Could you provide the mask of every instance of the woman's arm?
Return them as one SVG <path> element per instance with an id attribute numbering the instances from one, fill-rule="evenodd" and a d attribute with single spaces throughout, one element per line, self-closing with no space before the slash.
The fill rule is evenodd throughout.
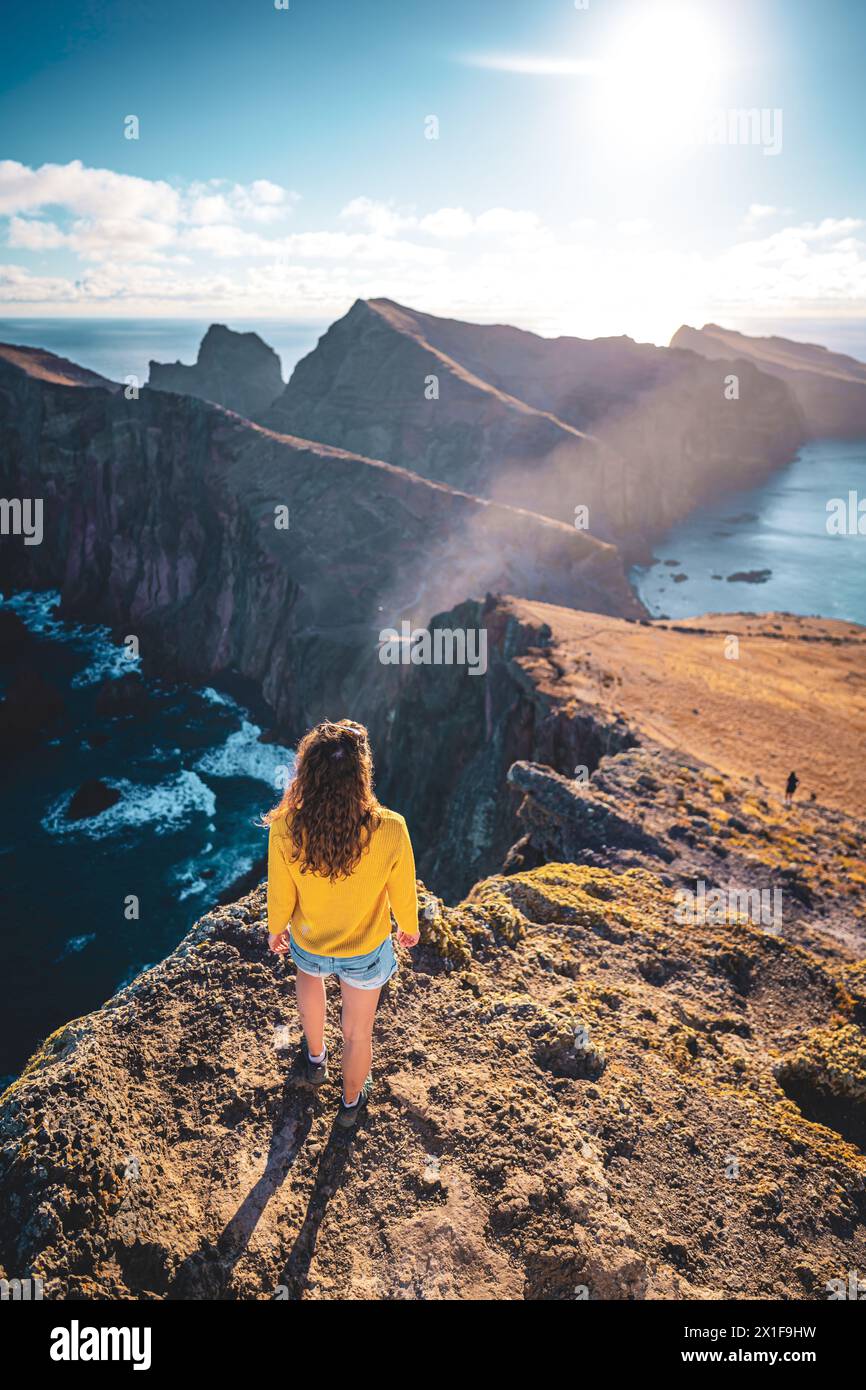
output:
<path id="1" fill-rule="evenodd" d="M 267 897 L 267 914 L 270 949 L 279 954 L 289 951 L 289 925 L 297 900 L 297 889 L 288 867 L 284 846 L 284 836 L 276 828 L 276 823 L 272 822 L 269 829 Z"/>
<path id="2" fill-rule="evenodd" d="M 397 923 L 399 944 L 409 947 L 416 945 L 419 939 L 418 918 L 418 906 L 414 857 L 410 838 L 405 822 L 401 822 L 401 835 L 399 851 L 390 873 L 387 885 L 389 901 Z"/>

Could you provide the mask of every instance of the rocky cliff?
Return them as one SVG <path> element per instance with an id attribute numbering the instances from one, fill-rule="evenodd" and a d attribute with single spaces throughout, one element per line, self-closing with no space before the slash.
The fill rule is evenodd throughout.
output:
<path id="1" fill-rule="evenodd" d="M 336 1080 L 314 1095 L 297 1075 L 292 968 L 266 953 L 263 889 L 204 918 L 174 953 L 91 1014 L 52 1035 L 0 1101 L 0 1275 L 41 1276 L 47 1298 L 375 1299 L 820 1299 L 866 1261 L 866 984 L 863 963 L 863 823 L 812 804 L 788 811 L 757 786 L 648 746 L 602 757 L 587 786 L 547 768 L 519 763 L 511 775 L 522 797 L 521 818 L 538 866 L 488 877 L 454 908 L 428 895 L 420 945 L 385 992 L 378 1019 L 374 1103 L 352 1137 L 335 1128 Z M 772 862 L 810 865 L 785 885 L 780 921 L 755 919 L 742 897 L 724 920 L 681 921 L 677 894 L 701 875 L 709 888 L 772 882 Z M 335 1063 L 340 1055 L 336 997 L 331 995 L 329 1033 Z"/>
<path id="2" fill-rule="evenodd" d="M 686 349 L 710 360 L 748 362 L 785 383 L 801 409 L 809 433 L 815 437 L 863 438 L 866 434 L 866 364 L 843 354 L 833 353 L 820 345 L 798 342 L 780 337 L 755 337 L 724 329 L 715 324 L 706 324 L 699 330 L 683 325 L 671 339 L 671 347 Z"/>
<path id="3" fill-rule="evenodd" d="M 205 916 L 174 953 L 92 1013 L 53 1034 L 0 1099 L 0 1277 L 42 1277 L 47 1298 L 826 1298 L 829 1285 L 866 1263 L 866 885 L 864 792 L 856 755 L 866 731 L 863 628 L 781 615 L 724 615 L 677 624 L 645 620 L 626 587 L 616 551 L 560 523 L 475 498 L 383 462 L 258 428 L 203 401 L 146 390 L 138 402 L 23 350 L 0 350 L 0 454 L 4 495 L 45 497 L 44 544 L 3 546 L 2 583 L 60 586 L 67 610 L 136 634 L 155 668 L 194 680 L 232 672 L 255 682 L 289 734 L 326 711 L 369 721 L 380 766 L 379 794 L 407 814 L 426 882 L 421 945 L 386 990 L 377 1025 L 375 1102 L 351 1138 L 334 1129 L 336 1080 L 312 1095 L 296 1073 L 292 966 L 266 953 L 263 888 Z M 377 635 L 403 614 L 429 619 L 433 628 L 487 633 L 487 668 L 381 663 Z M 722 916 L 680 914 L 708 893 L 722 899 Z M 801 774 L 798 803 L 785 808 L 780 791 L 792 766 Z M 331 999 L 330 1041 L 339 1062 L 338 1019 Z M 286 506 L 289 529 L 274 527 L 275 508 Z"/>
<path id="4" fill-rule="evenodd" d="M 255 332 L 238 333 L 221 324 L 212 324 L 201 341 L 196 363 L 192 365 L 150 362 L 148 384 L 155 389 L 189 395 L 216 403 L 247 417 L 254 418 L 266 410 L 281 393 L 284 385 L 279 357 Z"/>
<path id="5" fill-rule="evenodd" d="M 603 756 L 646 744 L 684 754 L 735 778 L 754 779 L 779 794 L 792 767 L 798 769 L 804 794 L 830 807 L 866 816 L 866 795 L 857 760 L 849 752 L 866 738 L 866 704 L 859 690 L 866 664 L 866 633 L 854 624 L 776 615 L 712 615 L 679 623 L 617 620 L 509 598 L 490 597 L 483 603 L 473 601 L 435 619 L 439 625 L 480 625 L 488 631 L 488 673 L 482 682 L 455 668 L 382 668 L 378 708 L 389 713 L 371 722 L 384 768 L 384 796 L 398 797 L 420 844 L 419 871 L 440 893 L 456 895 L 501 864 L 509 846 L 523 833 L 518 815 L 519 795 L 505 792 L 505 775 L 513 762 L 538 762 L 569 778 L 592 773 Z M 401 779 L 399 770 L 411 766 L 412 777 Z"/>
<path id="6" fill-rule="evenodd" d="M 122 635 L 135 634 L 152 670 L 195 682 L 230 673 L 255 683 L 283 733 L 292 738 L 311 722 L 353 702 L 356 717 L 372 716 L 380 670 L 380 632 L 406 619 L 426 622 L 432 613 L 491 587 L 616 614 L 640 614 L 615 549 L 558 522 L 456 492 L 395 467 L 307 441 L 276 435 L 198 399 L 145 389 L 137 401 L 99 386 L 65 384 L 30 369 L 25 350 L 0 350 L 0 482 L 5 496 L 44 499 L 44 540 L 36 546 L 11 537 L 0 556 L 0 582 L 9 587 L 59 587 L 65 613 L 107 623 Z"/>
<path id="7" fill-rule="evenodd" d="M 451 485 L 573 522 L 576 506 L 588 506 L 590 529 L 642 553 L 651 538 L 715 495 L 759 482 L 794 453 L 805 435 L 801 414 L 785 385 L 755 368 L 743 366 L 738 401 L 725 399 L 725 370 L 695 354 L 637 344 L 629 339 L 546 339 L 510 327 L 473 325 L 423 314 L 385 300 L 358 301 L 295 369 L 283 394 L 263 418 L 269 426 L 382 458 Z"/>

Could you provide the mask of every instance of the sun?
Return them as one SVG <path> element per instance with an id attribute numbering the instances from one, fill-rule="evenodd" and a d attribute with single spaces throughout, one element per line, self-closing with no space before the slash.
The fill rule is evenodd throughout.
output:
<path id="1" fill-rule="evenodd" d="M 722 36 L 693 1 L 690 5 L 668 4 L 649 6 L 614 32 L 600 64 L 599 87 L 603 117 L 611 131 L 636 148 L 653 143 L 676 143 L 680 136 L 687 138 L 688 133 L 717 100 L 719 81 L 725 59 Z"/>

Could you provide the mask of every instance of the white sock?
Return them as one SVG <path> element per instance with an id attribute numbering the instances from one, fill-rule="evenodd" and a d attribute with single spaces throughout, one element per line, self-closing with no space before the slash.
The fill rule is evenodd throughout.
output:
<path id="1" fill-rule="evenodd" d="M 358 1105 L 360 1098 L 360 1091 L 356 1098 L 355 1102 L 349 1103 L 346 1099 L 344 1093 L 343 1097 L 343 1101 L 345 1108 L 354 1108 Z"/>
<path id="2" fill-rule="evenodd" d="M 311 1063 L 318 1065 L 324 1062 L 327 1055 L 327 1047 L 326 1045 L 318 1056 L 314 1056 L 310 1053 L 308 1047 L 308 1057 Z"/>

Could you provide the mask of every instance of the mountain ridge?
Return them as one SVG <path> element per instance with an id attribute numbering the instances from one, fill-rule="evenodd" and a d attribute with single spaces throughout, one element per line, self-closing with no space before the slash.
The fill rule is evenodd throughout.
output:
<path id="1" fill-rule="evenodd" d="M 749 361 L 785 383 L 798 401 L 811 437 L 862 438 L 866 433 L 866 365 L 847 355 L 833 352 L 819 344 L 803 343 L 777 335 L 756 337 L 725 329 L 715 324 L 706 324 L 699 330 L 683 324 L 671 338 L 671 346 L 698 353 L 710 360 Z"/>
<path id="2" fill-rule="evenodd" d="M 624 547 L 629 558 L 645 555 L 652 538 L 712 496 L 760 481 L 793 455 L 805 436 L 800 413 L 785 384 L 753 367 L 747 368 L 739 402 L 726 401 L 724 374 L 699 354 L 633 343 L 631 339 L 546 339 L 512 327 L 471 324 L 424 314 L 388 300 L 357 300 L 297 365 L 283 393 L 261 419 L 266 425 L 398 462 L 428 477 L 569 521 L 582 505 L 589 509 L 589 530 Z"/>

